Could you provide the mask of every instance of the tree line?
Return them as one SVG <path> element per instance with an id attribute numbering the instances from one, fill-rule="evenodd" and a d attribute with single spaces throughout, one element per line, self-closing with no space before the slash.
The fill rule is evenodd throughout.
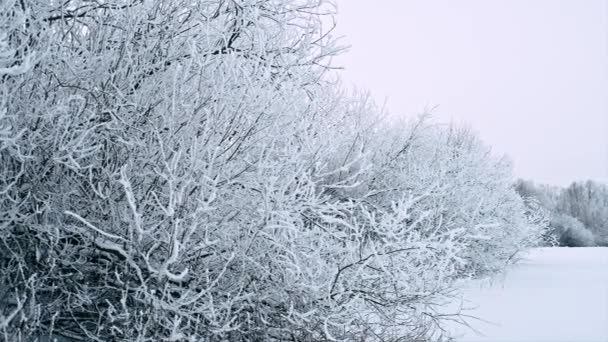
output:
<path id="1" fill-rule="evenodd" d="M 518 180 L 516 187 L 518 193 L 530 203 L 535 203 L 545 210 L 550 220 L 548 233 L 559 245 L 572 247 L 587 246 L 608 246 L 608 186 L 602 183 L 592 181 L 574 182 L 567 187 L 563 188 L 555 186 L 536 184 L 532 181 Z"/>

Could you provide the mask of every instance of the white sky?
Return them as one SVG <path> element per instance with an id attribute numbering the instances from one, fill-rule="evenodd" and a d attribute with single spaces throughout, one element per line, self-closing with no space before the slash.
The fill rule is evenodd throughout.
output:
<path id="1" fill-rule="evenodd" d="M 507 153 L 514 162 L 516 175 L 541 182 L 564 185 L 572 181 L 586 179 L 608 180 L 608 0 L 338 0 L 337 34 L 346 36 L 342 42 L 352 46 L 349 52 L 334 61 L 344 67 L 343 77 L 346 83 L 369 90 L 379 103 L 386 101 L 392 114 L 412 116 L 436 104 L 435 118 L 442 121 L 467 122 L 498 153 Z"/>

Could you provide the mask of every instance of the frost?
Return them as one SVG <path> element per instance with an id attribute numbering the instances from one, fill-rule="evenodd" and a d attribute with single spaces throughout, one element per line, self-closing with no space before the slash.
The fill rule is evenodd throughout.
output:
<path id="1" fill-rule="evenodd" d="M 327 80 L 329 61 L 341 48 L 322 27 L 323 14 L 335 11 L 332 2 L 312 0 L 246 1 L 83 1 L 52 2 L 11 0 L 0 2 L 0 62 L 0 288 L 0 334 L 7 340 L 31 340 L 40 336 L 78 340 L 157 341 L 347 341 L 414 340 L 433 339 L 448 318 L 436 310 L 454 297 L 458 279 L 500 272 L 516 253 L 536 243 L 542 227 L 525 214 L 526 208 L 512 188 L 511 170 L 493 157 L 475 135 L 461 128 L 438 126 L 425 117 L 398 123 L 383 120 L 380 110 L 368 98 L 346 92 Z"/>

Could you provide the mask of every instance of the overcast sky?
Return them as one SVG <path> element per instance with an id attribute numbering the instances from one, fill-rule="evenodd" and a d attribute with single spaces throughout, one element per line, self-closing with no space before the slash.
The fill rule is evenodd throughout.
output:
<path id="1" fill-rule="evenodd" d="M 346 68 L 342 76 L 346 82 L 370 91 L 379 102 L 387 101 L 388 109 L 394 114 L 412 116 L 428 107 L 438 106 L 434 113 L 439 121 L 467 122 L 498 153 L 507 153 L 513 161 L 516 175 L 540 182 L 563 185 L 575 180 L 587 179 L 608 180 L 608 0 L 338 0 L 338 34 L 345 36 L 344 43 L 351 45 L 351 50 L 334 61 Z"/>

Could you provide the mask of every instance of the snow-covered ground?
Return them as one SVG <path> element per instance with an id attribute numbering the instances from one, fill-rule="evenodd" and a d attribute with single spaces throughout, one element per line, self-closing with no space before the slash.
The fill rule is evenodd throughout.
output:
<path id="1" fill-rule="evenodd" d="M 453 328 L 459 335 L 455 341 L 487 341 L 496 342 L 500 341 L 571 342 L 608 341 L 608 248 L 539 248 L 530 252 L 521 263 L 510 268 L 504 278 L 495 280 L 491 283 L 479 281 L 469 285 L 464 294 L 465 306 L 476 307 L 467 313 L 485 320 L 469 322 L 480 334 L 461 327 Z"/>

